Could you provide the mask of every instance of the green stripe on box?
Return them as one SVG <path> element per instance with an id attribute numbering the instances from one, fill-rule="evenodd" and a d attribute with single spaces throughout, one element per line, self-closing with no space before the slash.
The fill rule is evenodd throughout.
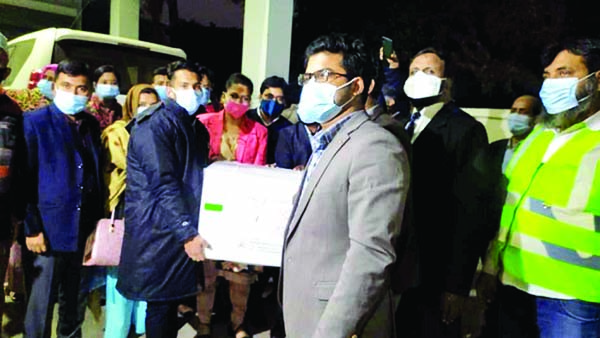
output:
<path id="1" fill-rule="evenodd" d="M 221 212 L 223 209 L 223 205 L 221 204 L 217 204 L 205 203 L 205 210 L 210 211 Z"/>

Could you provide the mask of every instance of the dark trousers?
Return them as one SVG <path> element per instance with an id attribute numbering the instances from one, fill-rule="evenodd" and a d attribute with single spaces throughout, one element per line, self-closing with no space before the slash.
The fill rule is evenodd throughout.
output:
<path id="1" fill-rule="evenodd" d="M 4 281 L 8 265 L 10 253 L 11 241 L 9 240 L 0 240 L 0 281 Z M 0 321 L 3 316 L 5 304 L 5 300 L 4 287 L 0 288 Z M 2 328 L 0 324 L 0 333 L 2 332 Z"/>
<path id="2" fill-rule="evenodd" d="M 497 334 L 494 336 L 492 332 L 486 337 L 511 338 L 537 338 L 541 336 L 537 324 L 537 320 L 536 297 L 530 295 L 511 286 L 499 286 L 496 304 L 496 313 L 494 313 L 494 307 L 491 307 L 492 311 L 488 312 L 488 316 L 492 316 L 496 315 Z M 494 323 L 493 319 L 488 322 Z"/>
<path id="3" fill-rule="evenodd" d="M 266 266 L 261 274 L 258 275 L 258 281 L 252 284 L 248 301 L 248 306 L 244 320 L 244 325 L 248 333 L 254 334 L 268 330 L 270 330 L 270 336 L 276 338 L 282 338 L 286 337 L 284 325 L 282 309 L 277 299 L 277 283 L 279 279 L 280 268 Z"/>
<path id="4" fill-rule="evenodd" d="M 175 300 L 173 301 L 156 302 L 150 301 L 147 302 L 146 318 L 145 320 L 146 328 L 146 338 L 176 338 L 177 336 L 179 327 L 177 317 L 177 311 L 178 305 L 182 303 L 183 300 Z"/>
<path id="5" fill-rule="evenodd" d="M 29 296 L 24 323 L 24 337 L 39 338 L 51 338 L 51 331 L 54 302 L 58 300 L 59 307 L 58 316 L 57 337 L 61 338 L 66 337 L 78 338 L 82 336 L 81 329 L 85 312 L 85 303 L 80 294 L 80 289 L 82 262 L 83 257 L 81 253 L 53 253 L 45 255 L 36 255 L 28 251 L 24 256 L 27 267 L 26 276 Z"/>
<path id="6" fill-rule="evenodd" d="M 397 337 L 408 338 L 458 338 L 460 335 L 460 317 L 453 323 L 449 325 L 443 323 L 441 317 L 441 309 L 440 307 L 441 291 L 422 287 L 408 289 L 402 293 L 401 298 L 396 311 L 396 319 Z"/>

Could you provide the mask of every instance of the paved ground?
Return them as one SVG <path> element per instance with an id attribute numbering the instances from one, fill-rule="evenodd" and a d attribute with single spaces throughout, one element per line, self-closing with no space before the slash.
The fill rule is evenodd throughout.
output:
<path id="1" fill-rule="evenodd" d="M 6 298 L 6 311 L 2 321 L 3 333 L 1 338 L 15 337 L 22 338 L 22 325 L 24 309 L 24 303 L 13 303 L 8 296 Z M 97 321 L 89 310 L 88 310 L 86 314 L 86 318 L 83 325 L 83 337 L 88 338 L 102 338 L 103 334 L 104 320 L 103 314 Z M 178 338 L 193 338 L 196 332 L 190 324 L 186 324 L 180 329 Z M 216 338 L 224 338 L 228 337 L 226 333 L 226 326 L 222 323 L 217 322 L 213 335 Z M 269 338 L 269 333 L 262 333 L 253 337 L 255 338 Z M 56 326 L 57 311 L 55 307 L 55 312 L 53 325 Z M 55 337 L 54 333 L 56 329 L 53 329 L 53 337 Z M 143 336 L 139 338 L 145 338 Z"/>

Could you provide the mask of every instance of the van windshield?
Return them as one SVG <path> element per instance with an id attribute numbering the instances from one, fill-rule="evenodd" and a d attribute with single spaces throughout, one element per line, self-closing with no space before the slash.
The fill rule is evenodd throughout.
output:
<path id="1" fill-rule="evenodd" d="M 157 67 L 164 66 L 173 61 L 180 60 L 177 56 L 155 52 L 146 49 L 128 45 L 114 45 L 78 40 L 62 40 L 56 42 L 52 58 L 52 63 L 57 63 L 65 59 L 70 58 L 80 60 L 88 63 L 92 72 L 98 67 L 104 65 L 109 64 L 115 67 L 120 77 L 120 89 L 122 94 L 126 94 L 131 86 L 140 83 L 152 83 L 152 71 Z"/>

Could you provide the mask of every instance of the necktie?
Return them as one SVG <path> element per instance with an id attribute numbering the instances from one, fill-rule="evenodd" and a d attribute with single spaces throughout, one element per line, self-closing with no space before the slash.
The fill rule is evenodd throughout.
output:
<path id="1" fill-rule="evenodd" d="M 413 114 L 412 114 L 408 123 L 406 124 L 405 129 L 407 132 L 410 138 L 412 138 L 414 131 L 415 126 L 417 121 L 420 117 L 422 115 L 418 111 Z"/>

